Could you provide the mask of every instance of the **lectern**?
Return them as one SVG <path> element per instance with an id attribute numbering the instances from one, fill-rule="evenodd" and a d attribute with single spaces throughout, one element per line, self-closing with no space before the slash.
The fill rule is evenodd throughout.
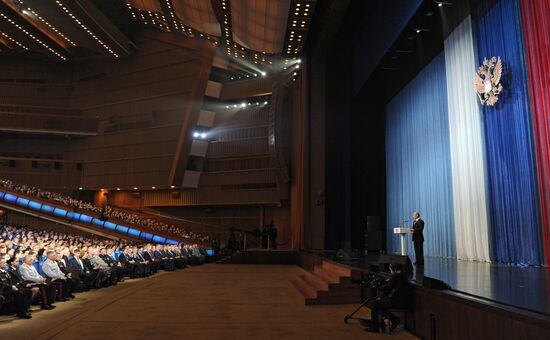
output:
<path id="1" fill-rule="evenodd" d="M 411 233 L 412 233 L 410 229 L 411 228 L 399 227 L 395 227 L 394 230 L 394 234 L 398 234 L 400 236 L 401 246 L 401 255 L 406 255 L 406 234 Z"/>

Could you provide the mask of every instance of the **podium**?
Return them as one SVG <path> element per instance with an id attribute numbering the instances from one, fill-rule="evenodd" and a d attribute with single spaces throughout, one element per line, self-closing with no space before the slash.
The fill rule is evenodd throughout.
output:
<path id="1" fill-rule="evenodd" d="M 401 255 L 406 255 L 406 234 L 412 233 L 413 232 L 409 229 L 411 228 L 399 227 L 395 227 L 393 231 L 394 231 L 394 234 L 396 234 L 400 235 L 401 247 Z"/>

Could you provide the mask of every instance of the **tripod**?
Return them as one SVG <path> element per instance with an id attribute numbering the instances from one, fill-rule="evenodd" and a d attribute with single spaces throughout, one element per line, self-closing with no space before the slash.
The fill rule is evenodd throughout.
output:
<path id="1" fill-rule="evenodd" d="M 354 317 L 355 314 L 369 303 L 374 297 L 372 296 L 364 300 L 359 307 L 358 307 L 350 314 L 345 316 L 344 319 L 344 323 L 345 321 L 346 325 L 349 319 L 354 319 L 359 320 L 365 322 L 371 321 L 370 319 L 366 319 L 362 318 Z"/>

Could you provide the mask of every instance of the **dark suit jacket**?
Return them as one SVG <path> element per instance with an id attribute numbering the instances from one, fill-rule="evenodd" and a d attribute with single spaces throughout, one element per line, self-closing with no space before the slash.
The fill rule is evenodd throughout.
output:
<path id="1" fill-rule="evenodd" d="M 143 258 L 147 261 L 153 261 L 153 258 L 149 252 L 145 251 L 142 256 L 143 256 Z"/>
<path id="2" fill-rule="evenodd" d="M 421 219 L 419 219 L 414 223 L 412 228 L 414 229 L 413 234 L 413 238 L 412 236 L 413 242 L 423 242 L 424 240 L 423 232 L 424 226 L 424 221 Z"/>
<path id="3" fill-rule="evenodd" d="M 69 262 L 68 269 L 71 272 L 79 272 L 77 273 L 85 272 L 86 267 L 85 269 L 84 263 L 81 258 L 82 264 L 82 268 L 79 263 L 74 256 Z"/>
<path id="4" fill-rule="evenodd" d="M 125 265 L 129 264 L 130 260 L 134 260 L 127 254 L 122 253 L 120 254 L 119 255 L 119 262 L 120 262 Z"/>

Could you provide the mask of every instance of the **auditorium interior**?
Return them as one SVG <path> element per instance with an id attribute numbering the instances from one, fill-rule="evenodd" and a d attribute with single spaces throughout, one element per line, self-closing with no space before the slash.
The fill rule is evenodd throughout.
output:
<path id="1" fill-rule="evenodd" d="M 550 339 L 550 0 L 0 0 L 0 339 L 416 339 L 433 340 Z"/>

